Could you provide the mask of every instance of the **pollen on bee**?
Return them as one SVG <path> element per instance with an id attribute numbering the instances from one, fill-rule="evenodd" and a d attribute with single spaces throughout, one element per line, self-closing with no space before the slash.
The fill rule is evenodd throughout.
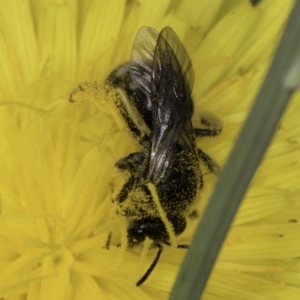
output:
<path id="1" fill-rule="evenodd" d="M 85 82 L 80 84 L 70 93 L 69 100 L 70 103 L 79 103 L 81 102 L 88 103 L 90 106 L 91 113 L 101 112 L 102 114 L 110 116 L 115 122 L 117 126 L 120 130 L 126 130 L 126 126 L 118 108 L 116 107 L 115 103 L 119 96 L 118 91 L 112 88 L 112 86 L 108 84 L 103 84 L 96 82 Z"/>
<path id="2" fill-rule="evenodd" d="M 159 198 L 157 194 L 155 186 L 151 183 L 147 183 L 149 184 L 147 185 L 152 195 L 153 199 L 154 202 L 159 213 L 161 219 L 165 225 L 169 236 L 170 238 L 171 245 L 170 246 L 175 249 L 177 246 L 176 236 L 175 235 L 174 230 L 170 222 L 167 217 L 165 212 L 160 203 Z"/>

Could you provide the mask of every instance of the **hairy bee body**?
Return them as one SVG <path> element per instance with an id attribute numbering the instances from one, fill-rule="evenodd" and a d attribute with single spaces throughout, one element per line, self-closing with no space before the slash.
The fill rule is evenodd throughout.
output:
<path id="1" fill-rule="evenodd" d="M 151 266 L 137 284 L 142 284 L 150 274 L 158 261 L 163 248 L 161 244 L 170 244 L 170 238 L 166 225 L 160 216 L 157 206 L 150 191 L 149 184 L 154 186 L 160 204 L 167 218 L 173 229 L 175 235 L 180 235 L 186 228 L 186 213 L 195 200 L 198 190 L 202 188 L 203 180 L 198 161 L 203 161 L 211 172 L 218 173 L 218 167 L 209 156 L 196 146 L 195 136 L 216 136 L 222 129 L 194 129 L 191 122 L 193 111 L 193 103 L 191 95 L 194 77 L 191 61 L 184 47 L 175 33 L 170 27 L 166 27 L 159 33 L 150 27 L 144 27 L 139 30 L 134 43 L 130 62 L 123 64 L 112 72 L 106 80 L 113 88 L 124 90 L 127 99 L 120 97 L 115 102 L 126 124 L 141 146 L 141 152 L 132 153 L 118 161 L 114 167 L 128 175 L 126 181 L 115 200 L 119 205 L 121 213 L 128 219 L 127 236 L 130 247 L 141 243 L 148 237 L 153 240 L 153 245 L 159 248 L 157 255 Z M 140 113 L 140 119 L 148 130 L 147 134 L 132 115 L 130 106 Z M 186 245 L 178 246 L 184 248 Z"/>

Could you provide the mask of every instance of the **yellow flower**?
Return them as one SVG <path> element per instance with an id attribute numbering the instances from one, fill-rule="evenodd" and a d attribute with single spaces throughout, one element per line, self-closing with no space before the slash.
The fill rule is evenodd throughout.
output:
<path id="1" fill-rule="evenodd" d="M 209 111 L 219 116 L 225 127 L 219 138 L 200 140 L 198 146 L 223 165 L 262 81 L 293 1 L 265 0 L 253 8 L 247 0 L 223 1 L 156 1 L 124 1 L 13 0 L 0 2 L 0 105 L 0 170 L 1 174 L 0 187 L 1 204 L 0 227 L 0 298 L 23 299 L 167 299 L 185 251 L 166 246 L 156 268 L 144 284 L 138 288 L 134 285 L 154 259 L 157 250 L 148 250 L 151 241 L 146 241 L 142 248 L 126 249 L 126 221 L 116 214 L 115 204 L 111 201 L 114 189 L 122 179 L 114 175 L 114 162 L 139 148 L 118 116 L 112 104 L 112 95 L 104 93 L 101 84 L 114 67 L 128 60 L 135 35 L 141 26 L 150 26 L 159 30 L 165 26 L 171 26 L 182 40 L 192 59 L 196 75 L 193 93 L 195 102 L 194 124 L 202 111 Z M 299 173 L 299 127 L 300 95 L 298 91 L 291 103 L 231 229 L 207 286 L 204 299 L 296 299 L 300 293 L 300 232 L 299 219 L 300 205 Z M 199 214 L 204 209 L 216 179 L 203 168 L 205 185 L 199 196 Z M 198 220 L 190 220 L 186 230 L 178 239 L 178 244 L 189 243 Z M 110 250 L 105 249 L 108 234 L 113 228 L 114 232 Z M 85 81 L 85 91 L 76 90 L 76 85 Z M 73 90 L 75 104 L 68 101 Z"/>

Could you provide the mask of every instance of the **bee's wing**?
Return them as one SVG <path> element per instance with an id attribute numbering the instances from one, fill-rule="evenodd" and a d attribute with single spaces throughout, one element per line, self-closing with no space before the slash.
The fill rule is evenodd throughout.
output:
<path id="1" fill-rule="evenodd" d="M 160 33 L 156 44 L 152 67 L 153 68 L 152 77 L 152 86 L 155 85 L 157 90 L 160 88 L 161 76 L 167 76 L 164 68 L 168 65 L 176 72 L 182 75 L 181 78 L 185 88 L 185 92 L 188 97 L 191 93 L 194 81 L 194 71 L 192 67 L 192 63 L 190 58 L 185 48 L 176 34 L 170 27 L 165 27 Z"/>
<path id="2" fill-rule="evenodd" d="M 152 96 L 152 88 L 151 88 L 153 68 L 152 65 L 156 46 L 159 34 L 155 29 L 148 27 L 142 27 L 138 32 L 135 39 L 132 50 L 131 56 L 130 71 L 130 75 L 132 80 L 137 86 L 140 89 L 147 95 Z"/>
<path id="3" fill-rule="evenodd" d="M 186 93 L 190 96 L 194 80 L 194 72 L 190 58 L 181 42 L 173 30 L 169 27 L 165 27 L 159 35 L 155 29 L 148 27 L 142 27 L 138 32 L 135 39 L 132 50 L 131 57 L 130 74 L 132 79 L 138 87 L 146 94 L 150 96 L 154 95 L 159 87 L 159 83 L 161 75 L 161 69 L 162 65 L 161 63 L 166 57 L 157 52 L 161 49 L 166 51 L 170 65 L 174 67 L 174 71 L 181 72 L 183 76 Z"/>
<path id="4" fill-rule="evenodd" d="M 194 73 L 192 67 L 191 61 L 184 47 L 177 36 L 171 28 L 165 27 L 158 37 L 153 59 L 152 68 L 151 84 L 150 86 L 153 98 L 152 121 L 153 126 L 152 130 L 153 134 L 150 161 L 149 173 L 150 179 L 155 182 L 159 182 L 170 162 L 170 148 L 177 142 L 182 149 L 187 150 L 196 155 L 193 128 L 191 123 L 192 109 L 192 102 L 190 96 L 194 79 Z"/>

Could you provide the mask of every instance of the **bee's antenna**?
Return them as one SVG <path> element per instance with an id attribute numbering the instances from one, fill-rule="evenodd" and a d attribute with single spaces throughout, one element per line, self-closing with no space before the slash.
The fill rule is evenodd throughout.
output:
<path id="1" fill-rule="evenodd" d="M 161 254 L 163 250 L 163 248 L 160 244 L 156 243 L 155 242 L 155 247 L 156 245 L 159 249 L 156 256 L 154 260 L 148 269 L 145 273 L 136 284 L 136 286 L 140 286 L 149 276 L 152 272 L 156 265 L 159 260 Z"/>

